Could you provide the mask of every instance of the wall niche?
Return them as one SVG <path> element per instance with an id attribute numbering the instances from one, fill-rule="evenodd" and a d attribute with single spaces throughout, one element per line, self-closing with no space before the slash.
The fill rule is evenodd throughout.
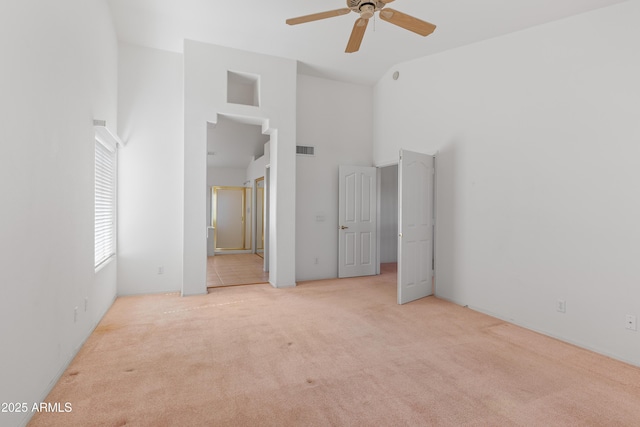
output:
<path id="1" fill-rule="evenodd" d="M 260 76 L 253 74 L 229 71 L 227 71 L 227 102 L 229 103 L 253 106 L 260 107 Z"/>

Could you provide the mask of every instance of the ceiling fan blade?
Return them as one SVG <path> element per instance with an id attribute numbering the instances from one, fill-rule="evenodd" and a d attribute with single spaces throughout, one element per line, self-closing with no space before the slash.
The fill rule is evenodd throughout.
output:
<path id="1" fill-rule="evenodd" d="M 436 26 L 430 23 L 398 11 L 393 9 L 388 9 L 386 8 L 380 11 L 380 18 L 393 24 L 418 34 L 424 36 L 431 34 L 436 28 Z"/>
<path id="2" fill-rule="evenodd" d="M 368 19 L 358 18 L 355 23 L 348 43 L 345 52 L 350 53 L 357 52 L 360 48 L 361 43 L 363 39 L 368 23 Z"/>
<path id="3" fill-rule="evenodd" d="M 383 3 L 387 4 L 392 2 L 396 0 L 378 0 L 381 1 Z"/>
<path id="4" fill-rule="evenodd" d="M 338 16 L 345 15 L 351 12 L 351 9 L 347 8 L 340 9 L 323 12 L 307 15 L 289 19 L 286 20 L 286 23 L 290 25 L 295 25 L 329 18 Z"/>

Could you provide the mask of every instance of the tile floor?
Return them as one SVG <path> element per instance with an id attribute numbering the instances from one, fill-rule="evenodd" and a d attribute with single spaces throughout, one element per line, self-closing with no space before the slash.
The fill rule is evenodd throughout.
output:
<path id="1" fill-rule="evenodd" d="M 253 254 L 224 254 L 208 257 L 207 265 L 207 288 L 248 284 L 263 283 L 268 282 L 269 274 L 263 271 L 263 259 L 257 255 Z"/>

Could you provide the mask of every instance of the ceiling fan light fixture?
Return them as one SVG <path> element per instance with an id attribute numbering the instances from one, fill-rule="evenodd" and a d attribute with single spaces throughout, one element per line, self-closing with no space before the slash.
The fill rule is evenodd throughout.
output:
<path id="1" fill-rule="evenodd" d="M 373 17 L 374 15 L 375 9 L 375 5 L 372 3 L 366 3 L 361 5 L 359 9 L 360 11 L 360 15 L 362 19 L 369 19 Z"/>

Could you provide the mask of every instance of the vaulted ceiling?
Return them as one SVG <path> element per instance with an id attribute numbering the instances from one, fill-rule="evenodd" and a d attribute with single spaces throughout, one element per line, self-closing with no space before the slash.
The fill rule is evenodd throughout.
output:
<path id="1" fill-rule="evenodd" d="M 302 1 L 298 0 L 109 0 L 118 37 L 123 42 L 181 53 L 185 38 L 229 47 L 298 60 L 300 73 L 372 85 L 394 64 L 455 48 L 625 1 L 622 0 L 396 0 L 386 6 L 437 25 L 436 32 L 425 38 L 375 17 L 371 19 L 359 51 L 351 54 L 343 53 L 358 14 L 353 13 L 294 26 L 287 25 L 285 21 L 289 18 L 346 7 L 345 0 Z"/>
<path id="2" fill-rule="evenodd" d="M 319 12 L 346 8 L 345 0 L 302 1 L 298 0 L 108 0 L 119 41 L 174 52 L 182 52 L 184 39 L 189 39 L 254 52 L 298 60 L 300 73 L 372 86 L 395 64 L 452 49 L 625 1 L 624 0 L 391 0 L 386 6 L 435 24 L 437 28 L 430 36 L 423 37 L 380 19 L 377 14 L 369 22 L 359 51 L 348 54 L 344 52 L 358 14 L 352 13 L 293 26 L 285 24 L 287 19 Z M 262 134 L 259 125 L 235 122 L 233 118 L 223 118 L 218 125 L 208 127 L 208 151 L 215 154 L 207 156 L 210 167 L 246 168 L 253 156 L 258 157 L 268 136 Z"/>

